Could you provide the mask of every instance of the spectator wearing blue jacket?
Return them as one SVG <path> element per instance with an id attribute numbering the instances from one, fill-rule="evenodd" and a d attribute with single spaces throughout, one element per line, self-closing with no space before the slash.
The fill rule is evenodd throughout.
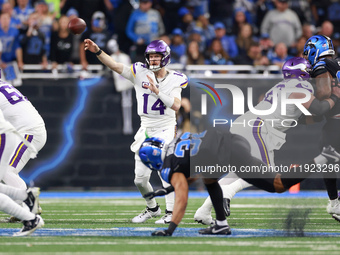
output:
<path id="1" fill-rule="evenodd" d="M 226 35 L 226 29 L 223 23 L 221 22 L 217 22 L 214 24 L 215 34 L 215 38 L 219 39 L 221 41 L 224 51 L 228 54 L 230 58 L 235 58 L 238 54 L 238 50 L 236 42 L 234 36 L 230 36 Z"/>
<path id="2" fill-rule="evenodd" d="M 2 4 L 1 14 L 2 13 L 8 13 L 11 17 L 11 19 L 10 26 L 19 29 L 21 28 L 21 21 L 13 15 L 13 9 L 14 11 L 12 4 L 8 2 L 6 2 Z"/>
<path id="3" fill-rule="evenodd" d="M 3 13 L 0 17 L 0 39 L 3 46 L 1 57 L 1 68 L 4 69 L 7 67 L 7 63 L 17 60 L 17 62 L 19 69 L 23 69 L 23 56 L 22 49 L 20 45 L 19 36 L 19 30 L 13 27 L 10 27 L 10 15 L 7 13 Z"/>
<path id="4" fill-rule="evenodd" d="M 281 42 L 275 45 L 275 47 L 274 51 L 275 51 L 272 57 L 270 58 L 271 64 L 276 65 L 277 65 L 281 68 L 286 61 L 292 57 L 293 56 L 288 55 L 288 49 L 285 43 Z"/>
<path id="5" fill-rule="evenodd" d="M 133 11 L 129 18 L 126 28 L 126 33 L 129 38 L 133 41 L 136 47 L 135 52 L 136 56 L 133 62 L 139 61 L 144 62 L 144 51 L 147 45 L 152 41 L 156 39 L 161 35 L 165 33 L 165 28 L 160 13 L 156 10 L 152 8 L 152 0 L 140 0 L 140 4 L 139 8 Z"/>
<path id="6" fill-rule="evenodd" d="M 231 65 L 233 64 L 232 60 L 231 62 L 228 55 L 223 48 L 221 40 L 217 38 L 216 38 L 214 39 L 213 39 L 209 48 L 207 52 L 206 63 L 206 64 L 213 65 Z M 225 72 L 219 71 L 220 73 L 224 73 Z"/>
<path id="7" fill-rule="evenodd" d="M 13 16 L 20 20 L 22 25 L 21 28 L 23 30 L 23 34 L 25 32 L 28 27 L 28 19 L 30 14 L 34 12 L 34 7 L 33 9 L 29 3 L 29 0 L 17 0 L 17 4 L 19 4 L 14 8 L 13 15 Z"/>
<path id="8" fill-rule="evenodd" d="M 171 62 L 174 63 L 183 63 L 184 60 L 183 60 L 186 54 L 186 44 L 185 44 L 183 36 L 184 36 L 183 31 L 179 28 L 175 28 L 172 33 L 172 38 L 170 46 L 171 52 Z"/>

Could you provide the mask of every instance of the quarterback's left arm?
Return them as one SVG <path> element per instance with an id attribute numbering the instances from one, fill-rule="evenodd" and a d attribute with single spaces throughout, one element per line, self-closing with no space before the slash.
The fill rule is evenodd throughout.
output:
<path id="1" fill-rule="evenodd" d="M 181 88 L 176 88 L 168 95 L 160 91 L 157 87 L 153 79 L 148 75 L 147 74 L 147 78 L 149 79 L 149 85 L 143 85 L 147 88 L 148 88 L 157 95 L 160 100 L 168 107 L 169 107 L 175 111 L 177 111 L 180 109 L 181 105 Z"/>

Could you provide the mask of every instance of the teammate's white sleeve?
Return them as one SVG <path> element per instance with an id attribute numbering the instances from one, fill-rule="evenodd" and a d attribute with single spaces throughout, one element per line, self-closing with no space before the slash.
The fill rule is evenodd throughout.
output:
<path id="1" fill-rule="evenodd" d="M 134 84 L 134 79 L 135 79 L 130 67 L 129 67 L 125 65 L 123 65 L 123 70 L 121 74 L 121 76 L 122 76 L 130 81 Z"/>

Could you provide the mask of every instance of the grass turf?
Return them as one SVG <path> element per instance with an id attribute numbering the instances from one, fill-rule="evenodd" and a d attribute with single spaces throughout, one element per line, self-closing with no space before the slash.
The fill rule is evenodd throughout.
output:
<path id="1" fill-rule="evenodd" d="M 85 236 L 34 236 L 20 238 L 7 236 L 3 234 L 0 238 L 0 253 L 13 254 L 25 254 L 34 252 L 34 254 L 75 254 L 79 253 L 94 254 L 199 254 L 299 254 L 339 254 L 340 243 L 339 236 L 333 237 L 319 235 L 301 237 L 297 236 L 294 228 L 303 222 L 305 232 L 312 233 L 326 233 L 335 234 L 340 232 L 340 224 L 331 218 L 325 211 L 326 199 L 301 199 L 273 198 L 269 199 L 253 198 L 236 198 L 232 200 L 231 209 L 231 215 L 228 219 L 229 224 L 232 228 L 232 236 L 216 237 L 197 237 L 197 229 L 205 226 L 194 223 L 193 218 L 194 213 L 204 200 L 199 198 L 190 198 L 185 216 L 177 232 L 187 229 L 188 236 L 159 237 L 141 236 L 100 236 L 100 230 L 108 230 L 116 228 L 138 228 L 151 234 L 154 228 L 164 226 L 154 224 L 155 219 L 151 219 L 147 223 L 137 224 L 130 223 L 130 219 L 139 213 L 145 206 L 143 200 L 139 199 L 42 199 L 43 215 L 46 229 L 62 232 L 71 229 L 77 229 L 80 235 L 85 234 Z M 265 229 L 285 230 L 287 226 L 287 215 L 291 215 L 290 220 L 291 224 L 290 235 L 284 236 L 279 236 L 272 234 L 258 236 L 257 233 Z M 3 233 L 7 228 L 20 230 L 21 223 L 0 223 Z M 91 230 L 99 230 L 98 234 L 89 237 L 82 229 Z M 158 201 L 164 212 L 164 199 L 159 197 Z M 245 237 L 233 233 L 238 233 L 242 231 L 249 234 Z M 0 214 L 0 218 L 5 218 L 6 214 Z M 307 218 L 303 217 L 304 213 L 308 214 Z M 234 239 L 235 235 L 240 237 Z M 39 230 L 35 233 L 39 234 Z"/>

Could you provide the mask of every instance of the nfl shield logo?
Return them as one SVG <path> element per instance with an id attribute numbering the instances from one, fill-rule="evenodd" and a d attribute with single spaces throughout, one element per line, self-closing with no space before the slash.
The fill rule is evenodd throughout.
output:
<path id="1" fill-rule="evenodd" d="M 160 153 L 156 150 L 153 150 L 153 154 L 152 152 L 153 156 L 158 156 L 159 154 Z"/>
<path id="2" fill-rule="evenodd" d="M 150 82 L 142 82 L 142 87 L 145 89 L 149 89 L 144 85 L 147 85 L 148 87 L 149 83 Z"/>

